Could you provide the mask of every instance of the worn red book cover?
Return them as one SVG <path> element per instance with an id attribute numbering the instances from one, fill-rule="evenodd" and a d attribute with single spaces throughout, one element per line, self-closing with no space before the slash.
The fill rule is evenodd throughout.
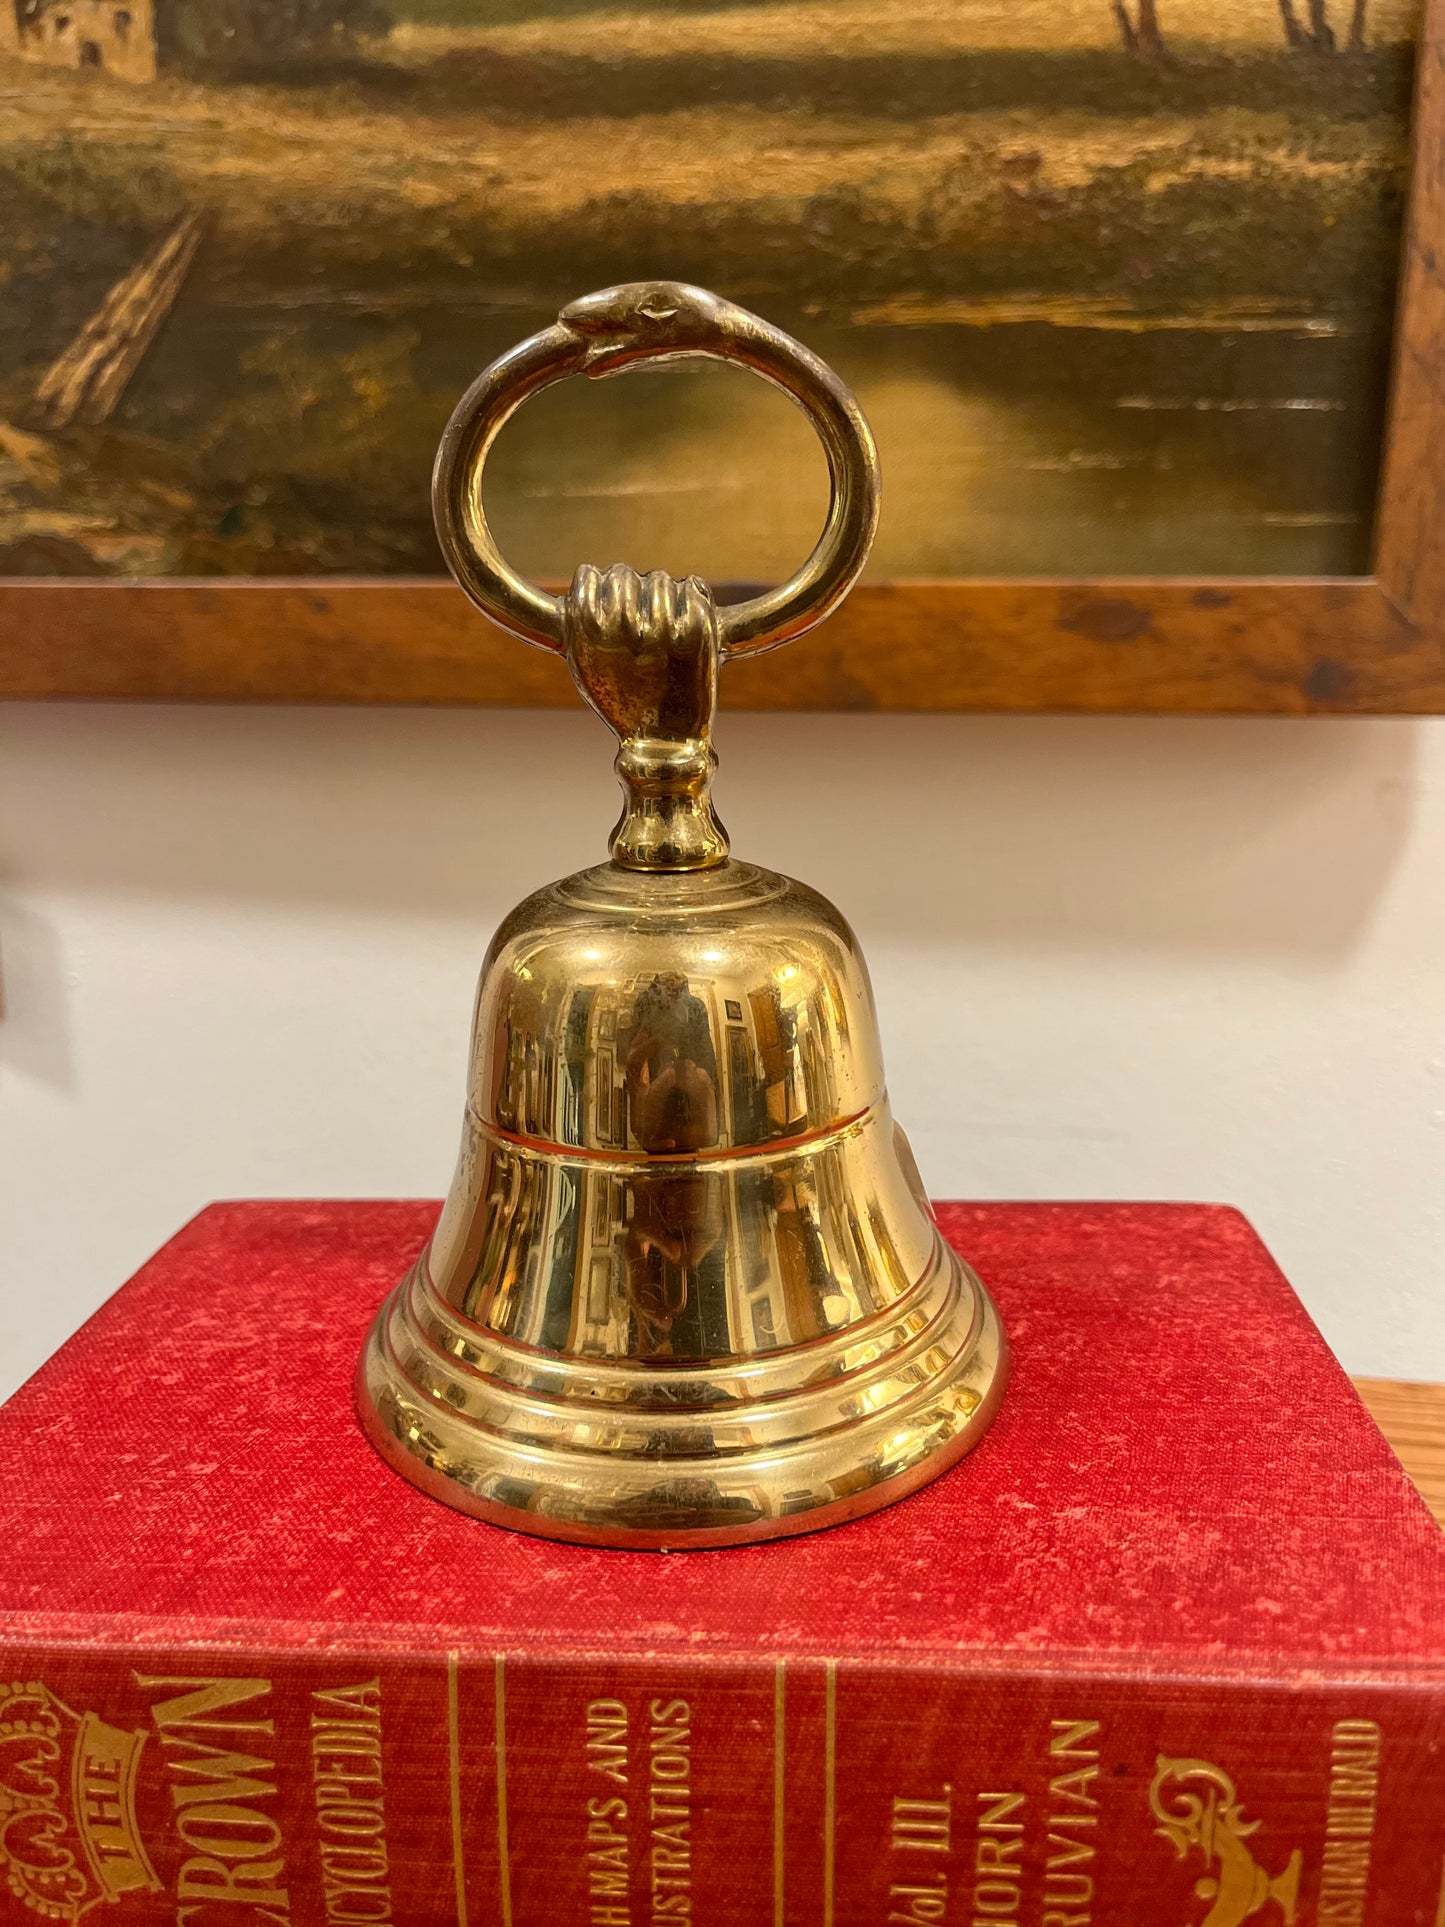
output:
<path id="1" fill-rule="evenodd" d="M 404 1203 L 214 1205 L 189 1225 L 0 1412 L 0 1918 L 213 1927 L 397 1922 L 398 1927 L 1153 1927 L 1437 1927 L 1445 1856 L 1445 1542 L 1255 1233 L 1234 1211 L 1200 1206 L 943 1205 L 939 1221 L 995 1292 L 1013 1339 L 1016 1372 L 1000 1419 L 973 1457 L 900 1506 L 809 1538 L 707 1553 L 609 1553 L 517 1537 L 444 1509 L 386 1470 L 351 1415 L 352 1364 L 376 1304 L 428 1234 L 436 1206 Z"/>

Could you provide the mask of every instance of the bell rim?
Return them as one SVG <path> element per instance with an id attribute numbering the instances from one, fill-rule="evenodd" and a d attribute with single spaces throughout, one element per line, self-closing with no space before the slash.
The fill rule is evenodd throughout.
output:
<path id="1" fill-rule="evenodd" d="M 953 1467 L 982 1440 L 998 1412 L 1011 1369 L 1008 1340 L 996 1307 L 977 1275 L 945 1245 L 969 1304 L 966 1340 L 941 1370 L 918 1383 L 911 1396 L 846 1428 L 750 1452 L 651 1459 L 528 1446 L 490 1430 L 462 1428 L 471 1450 L 467 1470 L 473 1478 L 505 1477 L 536 1504 L 513 1503 L 489 1496 L 435 1464 L 419 1446 L 429 1408 L 411 1408 L 420 1425 L 398 1425 L 383 1409 L 397 1410 L 395 1370 L 384 1357 L 384 1328 L 406 1279 L 382 1302 L 358 1363 L 355 1385 L 357 1413 L 364 1433 L 391 1469 L 453 1511 L 534 1538 L 583 1546 L 649 1551 L 722 1549 L 790 1537 L 848 1522 L 904 1499 Z M 771 1508 L 735 1522 L 680 1523 L 699 1516 L 698 1493 L 686 1491 L 689 1478 L 712 1488 L 711 1509 L 753 1503 L 760 1484 L 772 1479 Z M 802 1475 L 825 1468 L 832 1485 L 857 1479 L 856 1489 L 788 1507 L 788 1493 L 803 1495 Z M 639 1512 L 673 1505 L 679 1523 L 638 1524 Z M 880 1469 L 875 1450 L 891 1443 L 898 1469 Z M 568 1501 L 566 1494 L 591 1486 L 594 1495 L 586 1507 Z M 555 1475 L 559 1469 L 572 1480 L 559 1502 Z M 631 1496 L 618 1497 L 619 1466 L 631 1484 Z"/>

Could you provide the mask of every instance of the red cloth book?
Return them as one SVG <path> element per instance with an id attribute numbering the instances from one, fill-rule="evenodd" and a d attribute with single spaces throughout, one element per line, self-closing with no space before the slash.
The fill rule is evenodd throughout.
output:
<path id="1" fill-rule="evenodd" d="M 1023 1927 L 1433 1926 L 1445 1859 L 1445 1542 L 1262 1244 L 1236 1212 L 1204 1206 L 943 1205 L 939 1221 L 995 1292 L 1014 1344 L 1015 1375 L 1000 1418 L 974 1455 L 896 1508 L 814 1536 L 748 1548 L 664 1555 L 571 1548 L 509 1534 L 442 1508 L 390 1473 L 351 1414 L 352 1365 L 375 1306 L 427 1235 L 436 1207 L 408 1202 L 214 1205 L 185 1228 L 0 1413 L 0 1918 L 73 1922 L 104 1898 L 118 1927 L 355 1923 L 473 1927 Z"/>

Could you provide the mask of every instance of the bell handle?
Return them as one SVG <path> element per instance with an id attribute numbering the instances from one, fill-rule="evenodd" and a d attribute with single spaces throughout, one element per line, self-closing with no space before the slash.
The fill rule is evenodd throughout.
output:
<path id="1" fill-rule="evenodd" d="M 470 599 L 500 627 L 558 654 L 566 650 L 565 602 L 517 575 L 501 555 L 486 519 L 481 486 L 486 457 L 505 422 L 531 396 L 573 374 L 599 379 L 650 362 L 706 358 L 742 364 L 782 390 L 804 411 L 824 447 L 830 478 L 830 503 L 824 529 L 811 555 L 787 581 L 764 594 L 718 609 L 721 653 L 726 657 L 753 655 L 786 643 L 820 622 L 847 593 L 866 562 L 878 521 L 880 474 L 875 441 L 855 396 L 826 363 L 782 330 L 706 290 L 675 281 L 624 284 L 584 296 L 563 309 L 557 321 L 490 363 L 462 398 L 442 435 L 433 476 L 433 507 L 440 544 L 449 569 Z"/>

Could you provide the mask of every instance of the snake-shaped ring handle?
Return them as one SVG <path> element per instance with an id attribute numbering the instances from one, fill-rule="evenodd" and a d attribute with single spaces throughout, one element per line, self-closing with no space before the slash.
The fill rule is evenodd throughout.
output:
<path id="1" fill-rule="evenodd" d="M 823 532 L 811 555 L 793 577 L 765 594 L 718 608 L 721 650 L 724 656 L 752 655 L 791 641 L 822 620 L 847 593 L 866 561 L 878 520 L 880 476 L 876 446 L 855 396 L 824 361 L 777 327 L 701 288 L 674 282 L 628 283 L 582 297 L 563 309 L 556 323 L 525 340 L 490 364 L 461 399 L 441 438 L 433 478 L 434 515 L 444 558 L 464 592 L 499 626 L 528 641 L 562 654 L 565 649 L 565 602 L 520 577 L 503 559 L 492 536 L 482 501 L 482 472 L 488 452 L 503 425 L 528 397 L 573 374 L 602 378 L 645 362 L 701 357 L 740 363 L 780 388 L 804 410 L 823 444 L 830 476 L 830 505 Z"/>

